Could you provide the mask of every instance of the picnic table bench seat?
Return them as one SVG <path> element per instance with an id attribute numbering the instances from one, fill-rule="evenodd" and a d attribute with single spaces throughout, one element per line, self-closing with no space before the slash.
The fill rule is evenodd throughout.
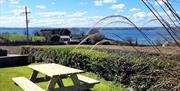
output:
<path id="1" fill-rule="evenodd" d="M 89 91 L 90 87 L 91 88 L 96 84 L 101 83 L 99 81 L 92 79 L 91 78 L 80 75 L 77 75 L 79 81 L 82 82 L 84 82 L 78 85 L 72 86 L 63 87 L 55 89 L 54 91 L 87 91 L 85 90 Z"/>
<path id="2" fill-rule="evenodd" d="M 96 84 L 101 83 L 99 81 L 92 79 L 91 78 L 80 75 L 77 75 L 79 80 L 85 83 L 90 84 Z"/>
<path id="3" fill-rule="evenodd" d="M 13 81 L 25 91 L 46 91 L 44 90 L 28 79 L 24 77 L 15 77 L 11 79 L 13 80 Z"/>

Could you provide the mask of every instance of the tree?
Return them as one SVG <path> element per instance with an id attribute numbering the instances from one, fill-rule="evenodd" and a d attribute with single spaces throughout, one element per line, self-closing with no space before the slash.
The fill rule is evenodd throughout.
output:
<path id="1" fill-rule="evenodd" d="M 71 31 L 70 31 L 66 28 L 60 28 L 56 29 L 49 29 L 51 30 L 53 35 L 55 34 L 62 35 L 66 35 L 70 36 L 71 35 Z"/>
<path id="2" fill-rule="evenodd" d="M 59 42 L 60 38 L 58 35 L 55 35 L 51 37 L 51 42 Z"/>
<path id="3" fill-rule="evenodd" d="M 88 35 L 93 35 L 91 34 L 99 33 L 99 31 L 95 28 L 94 28 L 88 32 Z"/>
<path id="4" fill-rule="evenodd" d="M 138 38 L 136 38 L 135 45 L 136 46 L 140 45 L 138 43 Z"/>
<path id="5" fill-rule="evenodd" d="M 45 31 L 41 31 L 40 34 L 40 35 L 45 37 L 46 42 L 50 42 L 51 36 L 51 32 L 50 31 L 44 30 Z"/>
<path id="6" fill-rule="evenodd" d="M 38 30 L 34 30 L 33 33 L 34 36 L 41 36 L 40 31 Z"/>
<path id="7" fill-rule="evenodd" d="M 34 35 L 39 36 L 44 36 L 46 40 L 46 42 L 57 42 L 61 39 L 59 39 L 60 37 L 59 36 L 61 35 L 65 35 L 70 36 L 71 35 L 71 31 L 70 31 L 66 28 L 58 28 L 54 29 L 42 29 L 39 31 L 35 30 L 33 33 Z"/>
<path id="8" fill-rule="evenodd" d="M 130 45 L 134 45 L 133 44 L 134 39 L 131 37 L 126 37 L 125 39 Z"/>
<path id="9" fill-rule="evenodd" d="M 106 37 L 104 35 L 99 32 L 96 28 L 93 28 L 88 34 L 90 37 L 91 35 L 90 39 L 92 43 L 95 43 L 100 41 L 104 39 Z"/>

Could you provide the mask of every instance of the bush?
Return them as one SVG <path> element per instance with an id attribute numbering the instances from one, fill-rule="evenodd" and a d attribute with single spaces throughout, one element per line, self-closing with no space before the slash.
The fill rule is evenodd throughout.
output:
<path id="1" fill-rule="evenodd" d="M 7 56 L 7 50 L 1 49 L 0 50 L 0 56 Z"/>
<path id="2" fill-rule="evenodd" d="M 105 80 L 112 81 L 123 84 L 123 85 L 131 87 L 135 90 L 141 91 L 148 90 L 169 90 L 167 91 L 174 89 L 179 88 L 178 84 L 180 84 L 180 65 L 177 63 L 164 61 L 156 60 L 148 61 L 142 60 L 138 60 L 129 54 L 130 58 L 124 56 L 118 57 L 120 56 L 115 56 L 100 52 L 91 50 L 92 51 L 85 49 L 77 49 L 58 47 L 43 47 L 23 46 L 25 47 L 21 47 L 21 54 L 29 54 L 30 62 L 52 62 L 62 64 L 68 66 L 77 68 L 81 69 L 85 71 L 92 72 L 97 74 L 104 78 Z M 176 79 L 176 83 L 174 80 L 172 79 Z M 167 84 L 164 83 L 167 82 Z"/>
<path id="3" fill-rule="evenodd" d="M 58 35 L 55 35 L 51 37 L 51 42 L 59 42 L 60 38 Z"/>

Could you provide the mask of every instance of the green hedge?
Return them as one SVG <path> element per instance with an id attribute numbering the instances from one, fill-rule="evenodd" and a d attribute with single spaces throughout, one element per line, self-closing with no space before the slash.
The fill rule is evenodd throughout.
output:
<path id="1" fill-rule="evenodd" d="M 55 47 L 50 47 L 28 46 L 25 46 L 21 47 L 21 54 L 29 54 L 29 62 L 52 62 L 62 64 L 68 66 L 77 68 L 81 69 L 85 71 L 92 72 L 99 75 L 105 79 L 105 80 L 112 81 L 123 84 L 123 85 L 131 87 L 135 90 L 141 91 L 148 90 L 152 91 L 157 90 L 176 90 L 180 89 L 180 86 L 177 84 L 180 84 L 180 67 L 179 63 L 173 62 L 164 61 L 156 60 L 152 61 L 138 60 L 132 56 L 130 58 L 123 56 L 119 57 L 96 51 L 92 51 L 85 49 L 75 49 L 71 48 Z"/>

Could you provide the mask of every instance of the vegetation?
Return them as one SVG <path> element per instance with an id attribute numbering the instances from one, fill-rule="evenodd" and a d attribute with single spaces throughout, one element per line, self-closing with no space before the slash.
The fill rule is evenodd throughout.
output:
<path id="1" fill-rule="evenodd" d="M 0 34 L 0 42 L 2 43 L 6 42 L 4 43 L 13 42 L 26 42 L 27 40 L 27 36 L 26 35 L 16 34 Z M 38 36 L 30 36 L 31 41 L 33 42 L 44 41 L 44 37 Z"/>
<path id="2" fill-rule="evenodd" d="M 32 70 L 26 66 L 22 66 L 18 67 L 14 67 L 2 68 L 0 70 L 1 75 L 0 73 L 0 91 L 22 91 L 22 89 L 14 84 L 12 80 L 13 77 L 25 76 L 25 77 L 29 78 L 31 74 Z M 92 74 L 88 73 L 85 73 L 87 74 L 83 74 L 87 76 L 101 81 L 101 83 L 96 85 L 95 86 L 95 87 L 90 90 L 94 91 L 128 91 L 128 90 L 124 88 L 119 86 L 119 85 L 107 82 L 108 81 L 103 80 L 96 76 Z M 37 84 L 44 89 L 46 89 L 46 87 L 48 84 L 48 82 L 42 82 Z M 65 82 L 65 86 L 73 85 L 72 84 L 72 83 L 70 79 L 69 79 L 62 80 Z M 43 76 L 41 73 L 39 76 Z"/>
<path id="3" fill-rule="evenodd" d="M 154 55 L 152 54 L 144 54 L 147 58 L 140 57 L 141 54 L 137 55 L 133 55 L 139 53 L 130 53 L 126 52 L 119 56 L 117 54 L 116 56 L 96 51 L 84 49 L 77 49 L 58 47 L 51 47 L 47 46 L 41 47 L 27 46 L 23 46 L 25 47 L 21 47 L 21 53 L 24 54 L 29 54 L 30 60 L 30 62 L 53 62 L 62 64 L 67 66 L 74 67 L 90 72 L 92 72 L 99 75 L 105 79 L 105 80 L 112 81 L 131 87 L 135 90 L 142 91 L 147 90 L 152 91 L 167 90 L 171 90 L 175 91 L 179 89 L 180 89 L 180 86 L 177 84 L 180 84 L 180 79 L 179 81 L 180 73 L 180 66 L 179 62 L 173 61 L 168 61 L 157 59 L 156 58 L 148 55 Z"/>
<path id="4" fill-rule="evenodd" d="M 70 31 L 66 28 L 58 28 L 54 29 L 42 29 L 34 32 L 34 35 L 38 36 L 42 36 L 43 34 L 41 33 L 48 31 L 49 31 L 50 34 L 55 35 L 53 34 L 64 35 L 71 35 L 71 31 Z"/>
<path id="5" fill-rule="evenodd" d="M 132 51 L 130 52 L 129 50 L 125 50 L 123 51 L 120 49 L 116 49 L 100 48 L 96 48 L 93 50 L 95 50 L 109 54 L 119 56 L 124 56 L 129 58 L 129 59 L 133 58 L 132 59 L 144 60 L 148 61 L 157 60 L 157 61 L 159 60 L 170 61 L 168 62 L 173 61 L 178 61 L 179 63 L 180 59 L 180 55 L 179 57 L 180 53 L 180 50 L 176 50 L 175 53 L 171 53 L 167 54 L 169 53 L 164 54 L 166 53 L 161 54 L 156 52 L 153 53 L 149 51 L 150 52 L 145 52 L 141 51 L 137 48 L 136 47 L 137 51 Z M 86 48 L 84 49 L 88 49 L 90 48 Z"/>
<path id="6" fill-rule="evenodd" d="M 55 29 L 43 29 L 36 31 L 34 31 L 34 35 L 39 36 L 44 36 L 46 40 L 46 42 L 59 42 L 60 38 L 61 35 L 65 35 L 70 36 L 71 35 L 71 31 L 66 28 L 57 28 Z"/>

